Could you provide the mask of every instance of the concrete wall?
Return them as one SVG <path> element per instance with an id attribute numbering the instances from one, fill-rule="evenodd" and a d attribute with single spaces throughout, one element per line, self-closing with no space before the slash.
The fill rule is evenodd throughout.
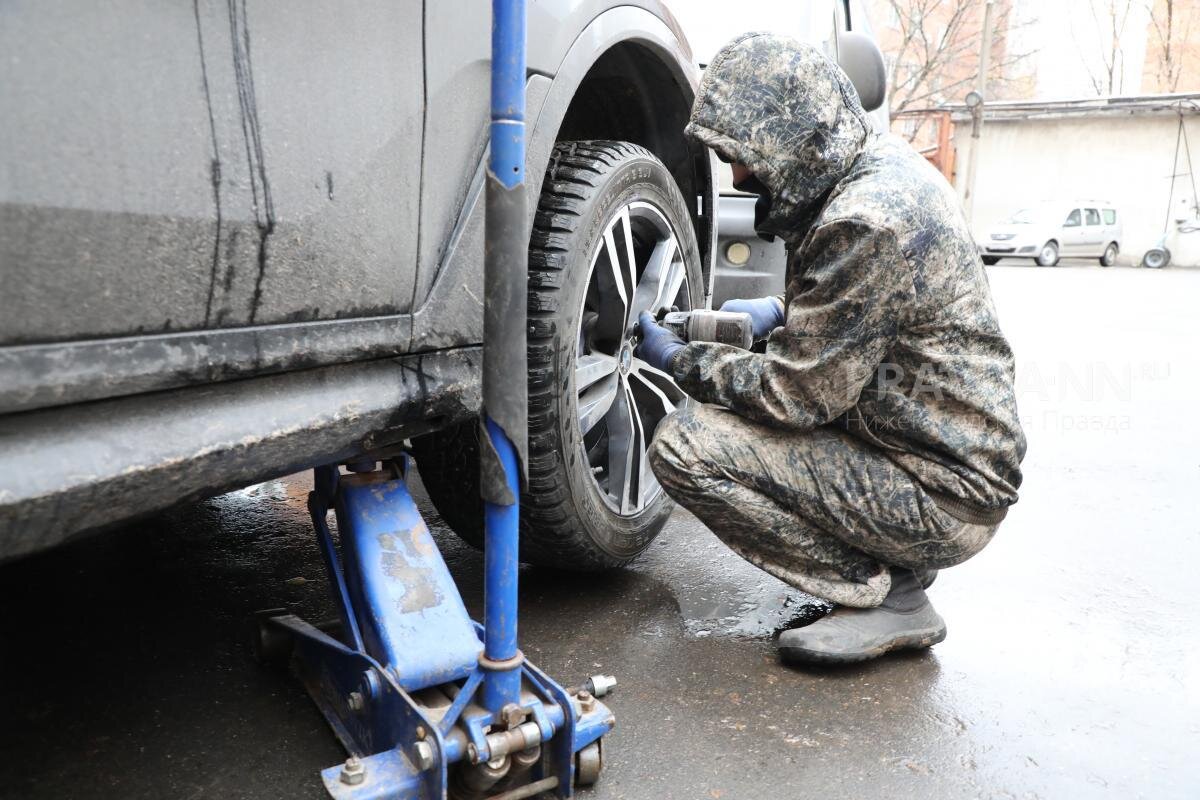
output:
<path id="1" fill-rule="evenodd" d="M 1068 117 L 1059 119 L 987 121 L 984 127 L 976 187 L 973 227 L 977 235 L 1020 208 L 1045 201 L 1069 201 L 1079 198 L 1112 200 L 1124 217 L 1124 238 L 1118 264 L 1139 264 L 1143 254 L 1160 238 L 1167 209 L 1172 161 L 1175 151 L 1179 117 L 1142 115 L 1122 117 Z M 1167 246 L 1172 252 L 1172 266 L 1200 266 L 1200 233 L 1176 234 L 1173 218 L 1186 215 L 1191 206 L 1192 190 L 1186 159 L 1181 149 Z M 957 185 L 961 196 L 971 149 L 970 120 L 956 123 Z M 1185 118 L 1195 166 L 1200 171 L 1200 117 Z"/>

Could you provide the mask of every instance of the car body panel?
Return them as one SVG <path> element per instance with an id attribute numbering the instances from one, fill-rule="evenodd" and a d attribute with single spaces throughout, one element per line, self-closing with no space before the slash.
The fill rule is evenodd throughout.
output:
<path id="1" fill-rule="evenodd" d="M 448 164 L 447 178 L 411 176 L 410 188 L 423 183 L 429 188 L 429 207 L 445 214 L 425 217 L 421 240 L 409 229 L 406 247 L 424 254 L 428 263 L 404 267 L 394 262 L 395 251 L 345 242 L 357 261 L 328 262 L 313 256 L 311 272 L 291 273 L 299 296 L 345 298 L 358 273 L 394 272 L 398 276 L 374 314 L 342 319 L 356 307 L 323 306 L 339 318 L 309 321 L 303 309 L 273 305 L 271 254 L 284 246 L 268 242 L 263 302 L 285 316 L 271 323 L 199 330 L 172 330 L 0 346 L 0 412 L 22 410 L 447 347 L 481 342 L 482 178 L 487 100 L 453 98 L 455 80 L 467 76 L 473 91 L 485 91 L 479 59 L 485 25 L 458 26 L 434 9 L 430 31 L 452 39 L 428 45 L 440 55 L 429 83 L 440 105 L 456 103 L 464 110 L 434 112 L 440 130 L 425 162 Z M 533 73 L 528 90 L 530 204 L 535 205 L 544 165 L 575 87 L 607 46 L 624 41 L 640 41 L 673 64 L 689 103 L 698 79 L 690 64 L 690 52 L 669 12 L 659 3 L 616 6 L 611 2 L 558 2 L 536 4 L 531 19 L 531 63 L 563 73 L 559 80 Z M 167 235 L 159 249 L 199 254 L 191 261 L 174 265 L 180 272 L 211 274 L 216 229 L 222 258 L 248 241 L 253 245 L 233 273 L 234 294 L 241 275 L 257 275 L 259 226 L 238 228 L 224 217 L 218 227 L 213 207 L 210 151 L 200 150 L 188 179 L 205 190 L 194 197 L 196 221 L 211 215 L 191 244 Z M 54 298 L 57 283 L 51 278 L 37 297 L 0 299 L 8 325 L 15 331 L 34 330 L 48 308 L 63 307 L 85 327 L 90 316 L 107 317 L 107 307 L 92 308 L 69 294 L 63 303 Z M 28 241 L 47 226 L 30 224 L 20 203 L 0 204 L 8 223 L 0 236 L 14 252 L 4 254 L 5 273 L 17 284 L 26 285 Z M 177 293 L 157 282 L 109 287 L 101 273 L 83 282 L 82 295 L 133 294 L 136 306 L 170 304 Z M 354 181 L 312 172 L 282 159 L 295 173 L 312 178 L 313 202 L 320 204 L 356 192 Z M 539 38 L 533 33 L 559 17 L 591 21 L 582 29 Z M 274 229 L 303 247 L 310 234 L 275 211 Z M 189 24 L 192 37 L 211 28 L 202 12 L 199 27 L 194 18 L 172 18 L 171 25 Z M 198 59 L 192 74 L 195 90 L 203 99 L 203 74 Z M 123 244 L 104 249 L 118 272 Z M 0 107 L 25 102 L 25 93 L 4 94 Z M 300 177 L 273 179 L 273 185 L 304 187 Z M 194 124 L 208 129 L 203 103 L 192 115 Z M 199 282 L 190 296 L 194 312 L 204 289 Z M 411 205 L 397 205 L 401 217 L 418 213 Z M 1 13 L 18 22 L 26 18 L 9 8 Z M 236 105 L 236 86 L 229 86 L 226 99 Z M 569 45 L 564 53 L 553 52 L 560 39 Z M 542 113 L 552 83 L 559 87 Z M 247 301 L 254 296 L 252 286 L 239 295 Z M 372 180 L 370 169 L 360 176 L 364 186 Z M 252 190 L 242 197 L 254 211 Z M 418 143 L 406 157 L 420 159 Z M 230 270 L 222 262 L 216 270 L 222 277 Z M 445 272 L 447 285 L 433 294 Z M 486 12 L 488 3 L 474 0 Z M 295 312 L 301 321 L 285 318 Z"/>
<path id="2" fill-rule="evenodd" d="M 573 97 L 598 56 L 619 43 L 633 43 L 657 55 L 672 68 L 678 91 L 685 95 L 689 106 L 700 81 L 698 71 L 689 67 L 690 51 L 675 28 L 644 8 L 631 5 L 612 9 L 592 19 L 576 38 L 557 67 L 553 81 L 534 74 L 527 87 L 527 200 L 531 214 L 536 208 L 546 165 Z M 482 317 L 478 313 L 483 299 L 483 276 L 477 267 L 483 259 L 483 166 L 480 162 L 443 261 L 427 300 L 413 317 L 412 347 L 413 351 L 437 349 L 482 341 Z M 704 204 L 711 210 L 716 204 L 711 172 Z M 474 307 L 477 313 L 445 314 L 447 307 L 468 309 Z M 708 253 L 712 252 L 716 226 L 710 226 Z M 530 41 L 535 37 L 531 24 Z"/>
<path id="3" fill-rule="evenodd" d="M 111 8 L 89 15 L 83 3 L 61 10 L 27 2 L 0 6 L 0 42 L 63 33 L 70 48 L 94 47 L 93 72 L 132 53 L 133 70 L 157 89 L 123 96 L 138 109 L 103 109 L 113 140 L 133 136 L 90 173 L 93 152 L 78 146 L 51 164 L 37 151 L 34 134 L 68 112 L 39 96 L 29 75 L 0 87 L 0 143 L 22 145 L 0 151 L 0 174 L 22 178 L 0 188 L 3 282 L 30 281 L 28 258 L 48 224 L 31 224 L 29 213 L 65 205 L 57 196 L 81 185 L 77 205 L 113 203 L 135 228 L 157 212 L 183 225 L 141 233 L 149 251 L 126 276 L 123 253 L 139 240 L 94 220 L 71 247 L 49 259 L 88 262 L 72 288 L 50 281 L 20 305 L 0 297 L 0 317 L 17 338 L 0 349 L 0 559 L 31 552 L 93 529 L 174 504 L 395 444 L 413 435 L 462 421 L 479 408 L 477 345 L 482 341 L 483 181 L 487 117 L 488 2 L 471 0 L 477 19 L 462 20 L 445 5 L 408 1 L 345 7 L 313 0 L 275 24 L 270 9 L 200 0 L 167 9 L 125 0 L 119 9 L 155 18 L 144 26 L 131 25 Z M 642 89 L 670 93 L 677 108 L 689 108 L 699 79 L 678 25 L 660 2 L 554 1 L 531 4 L 527 93 L 529 210 L 535 209 L 545 166 L 580 83 L 610 47 L 632 45 L 661 62 L 670 82 Z M 697 231 L 712 254 L 715 199 L 710 160 L 702 149 L 672 167 L 697 192 Z M 163 127 L 124 131 L 122 120 L 146 118 L 140 103 L 166 103 L 181 130 L 164 140 Z M 124 164 L 141 155 L 161 168 L 135 174 L 145 194 L 112 187 Z M 251 316 L 263 227 L 269 228 L 257 315 Z M 655 134 L 686 154 L 680 122 Z M 357 46 L 359 32 L 369 44 L 340 65 L 325 62 Z M 211 308 L 231 311 L 203 317 L 214 270 L 218 278 Z M 53 72 L 53 63 L 34 55 L 32 77 Z M 77 87 L 49 84 L 44 91 L 78 99 Z M 92 87 L 99 103 L 118 89 L 102 80 Z M 174 314 L 170 327 L 153 323 L 177 304 L 190 312 Z M 70 19 L 92 20 L 92 31 L 75 31 Z M 304 51 L 329 47 L 309 65 Z M 391 38 L 397 52 L 376 43 Z"/>
<path id="4" fill-rule="evenodd" d="M 406 309 L 411 299 L 419 195 L 407 188 L 419 180 L 422 106 L 420 1 L 372 0 L 347 8 L 334 0 L 309 0 L 301 13 L 285 13 L 245 3 L 148 3 L 131 0 L 102 5 L 79 2 L 4 4 L 0 46 L 8 59 L 0 108 L 4 108 L 0 238 L 7 290 L 0 297 L 0 344 L 36 344 L 366 315 Z"/>
<path id="5" fill-rule="evenodd" d="M 758 237 L 754 229 L 756 195 L 724 194 L 719 199 L 720 216 L 719 241 L 715 267 L 717 278 L 712 304 L 715 309 L 730 299 L 754 298 L 783 293 L 786 262 L 786 249 L 783 241 L 779 239 L 769 242 Z M 730 257 L 732 248 L 740 248 L 746 259 L 741 263 L 734 263 Z"/>
<path id="6" fill-rule="evenodd" d="M 291 372 L 205 386 L 109 399 L 79 407 L 62 407 L 0 417 L 0 475 L 0 561 L 66 542 L 76 535 L 175 505 L 387 447 L 405 438 L 464 419 L 476 413 L 480 400 L 479 370 L 482 357 L 481 348 L 462 349 Z"/>

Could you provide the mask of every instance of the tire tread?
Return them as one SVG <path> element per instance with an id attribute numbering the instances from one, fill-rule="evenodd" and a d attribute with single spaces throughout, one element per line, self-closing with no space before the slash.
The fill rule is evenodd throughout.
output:
<path id="1" fill-rule="evenodd" d="M 528 335 L 529 400 L 531 408 L 547 408 L 547 412 L 529 417 L 530 457 L 528 467 L 528 492 L 522 496 L 522 553 L 535 563 L 571 564 L 573 568 L 594 569 L 619 566 L 632 559 L 618 559 L 598 548 L 574 513 L 572 499 L 557 475 L 562 454 L 557 450 L 556 417 L 551 413 L 558 388 L 555 378 L 555 331 L 530 324 Z M 553 234 L 584 218 L 587 198 L 568 188 L 583 185 L 594 188 L 602 184 L 604 175 L 632 157 L 656 158 L 641 146 L 615 141 L 592 140 L 559 143 L 553 151 L 546 172 L 531 239 L 529 270 L 529 309 L 556 317 L 561 310 L 561 275 L 567 263 L 567 249 L 555 243 Z"/>

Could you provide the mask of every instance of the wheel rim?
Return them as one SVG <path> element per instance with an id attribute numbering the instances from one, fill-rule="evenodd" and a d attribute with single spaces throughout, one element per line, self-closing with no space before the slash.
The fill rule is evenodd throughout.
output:
<path id="1" fill-rule="evenodd" d="M 577 422 L 584 457 L 600 495 L 614 512 L 622 516 L 635 516 L 656 499 L 662 490 L 648 464 L 648 447 L 658 423 L 688 400 L 670 377 L 634 356 L 632 336 L 639 312 L 668 308 L 691 309 L 686 267 L 677 236 L 664 214 L 649 202 L 637 201 L 620 208 L 609 220 L 591 261 L 587 288 L 580 308 L 574 386 Z"/>
<path id="2" fill-rule="evenodd" d="M 1044 262 L 1052 262 L 1055 258 L 1056 254 L 1056 250 L 1053 245 L 1047 244 L 1043 249 L 1041 256 Z"/>
<path id="3" fill-rule="evenodd" d="M 1117 253 L 1115 246 L 1110 245 L 1106 250 L 1104 255 L 1104 259 L 1107 264 L 1112 264 L 1115 260 Z"/>

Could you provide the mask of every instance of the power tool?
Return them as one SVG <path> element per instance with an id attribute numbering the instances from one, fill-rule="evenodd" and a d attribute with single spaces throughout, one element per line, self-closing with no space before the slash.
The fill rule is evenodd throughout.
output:
<path id="1" fill-rule="evenodd" d="M 701 309 L 692 311 L 668 311 L 659 320 L 660 324 L 685 341 L 690 342 L 712 342 L 730 345 L 749 350 L 753 344 L 753 324 L 750 314 L 743 312 L 732 312 Z"/>

